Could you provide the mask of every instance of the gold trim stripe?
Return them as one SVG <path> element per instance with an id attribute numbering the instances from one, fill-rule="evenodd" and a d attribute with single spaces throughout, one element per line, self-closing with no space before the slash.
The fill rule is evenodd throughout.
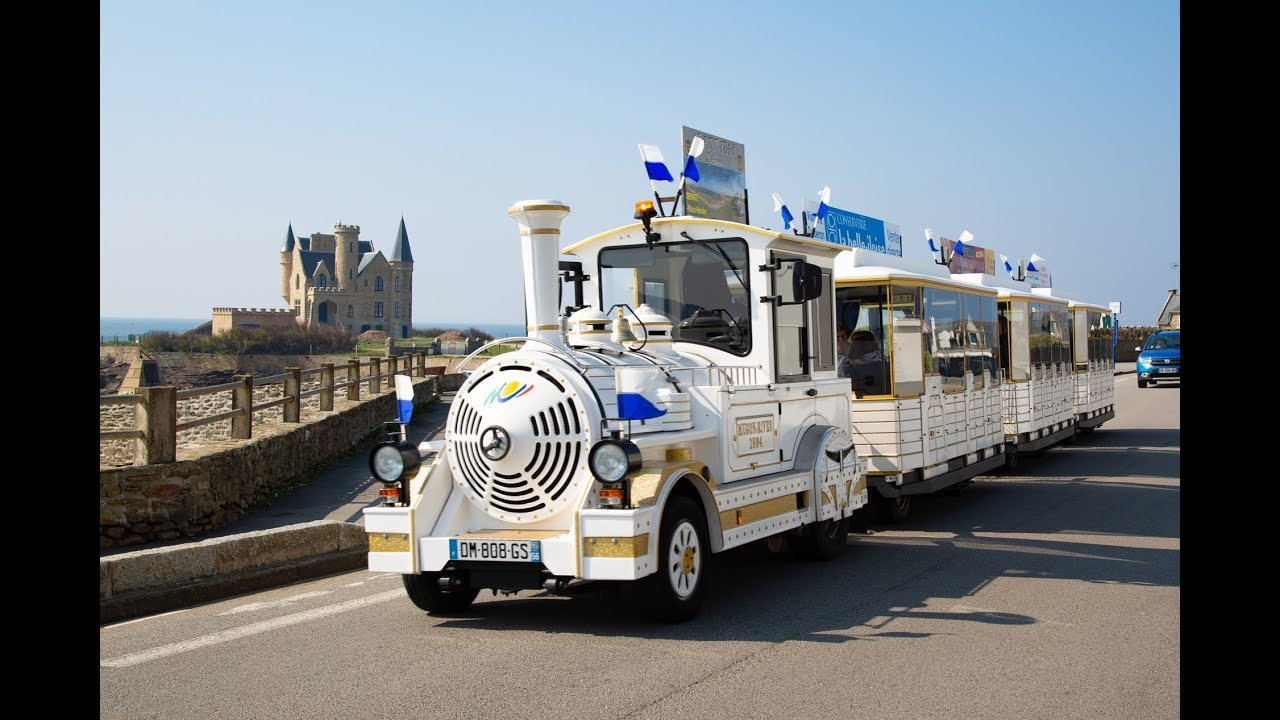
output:
<path id="1" fill-rule="evenodd" d="M 645 533 L 641 535 L 632 537 L 582 537 L 583 557 L 616 558 L 636 558 L 648 554 L 649 534 Z"/>
<path id="2" fill-rule="evenodd" d="M 369 552 L 409 552 L 410 548 L 409 533 L 370 533 L 368 535 Z"/>
<path id="3" fill-rule="evenodd" d="M 740 525 L 745 525 L 796 511 L 797 509 L 793 495 L 783 496 L 719 512 L 720 524 L 722 529 L 727 529 Z M 740 511 L 742 516 L 742 522 L 738 523 L 737 516 Z"/>

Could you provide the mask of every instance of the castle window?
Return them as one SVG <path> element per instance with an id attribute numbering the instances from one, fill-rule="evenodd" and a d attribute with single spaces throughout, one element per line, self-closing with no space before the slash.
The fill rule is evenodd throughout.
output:
<path id="1" fill-rule="evenodd" d="M 380 302 L 374 302 L 374 318 L 380 318 L 384 317 L 384 303 L 379 301 Z"/>
<path id="2" fill-rule="evenodd" d="M 301 288 L 300 287 L 300 275 L 296 275 L 298 276 L 295 276 L 295 289 Z"/>
<path id="3" fill-rule="evenodd" d="M 380 275 L 375 278 L 375 286 L 374 288 L 375 292 L 382 292 L 384 289 L 384 284 L 383 279 Z"/>
<path id="4" fill-rule="evenodd" d="M 394 277 L 394 292 L 398 293 L 401 292 L 401 280 L 399 276 Z"/>
<path id="5" fill-rule="evenodd" d="M 321 288 L 327 287 L 327 279 L 325 275 L 319 275 L 316 282 L 317 286 Z"/>
<path id="6" fill-rule="evenodd" d="M 351 269 L 349 269 L 349 279 L 353 279 L 354 275 L 354 271 Z"/>
<path id="7" fill-rule="evenodd" d="M 349 243 L 349 252 L 354 253 L 355 251 L 355 244 L 356 243 L 353 242 Z"/>
<path id="8" fill-rule="evenodd" d="M 401 318 L 401 302 L 394 302 L 394 318 Z"/>
<path id="9" fill-rule="evenodd" d="M 294 302 L 294 309 L 293 313 L 296 317 L 301 315 L 301 305 L 300 301 L 296 300 Z"/>
<path id="10" fill-rule="evenodd" d="M 348 305 L 346 311 L 346 318 L 353 318 L 354 309 L 352 305 Z"/>

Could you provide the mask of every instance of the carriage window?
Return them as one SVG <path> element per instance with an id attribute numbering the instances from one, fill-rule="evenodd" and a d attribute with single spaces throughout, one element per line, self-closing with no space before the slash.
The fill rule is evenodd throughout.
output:
<path id="1" fill-rule="evenodd" d="M 890 313 L 887 300 L 887 285 L 842 287 L 837 293 L 837 346 L 839 359 L 838 370 L 840 376 L 850 378 L 852 389 L 856 396 L 890 394 L 888 329 Z M 917 333 L 915 347 L 904 354 L 910 354 L 917 368 L 915 375 L 919 375 L 919 342 Z"/>
<path id="2" fill-rule="evenodd" d="M 1029 337 L 1031 365 L 1042 370 L 1048 370 L 1071 361 L 1069 355 L 1068 313 L 1066 307 L 1040 302 L 1030 302 L 1029 307 Z"/>
<path id="3" fill-rule="evenodd" d="M 923 294 L 924 306 L 923 329 L 926 352 L 925 373 L 942 376 L 943 391 L 954 392 L 964 390 L 965 354 L 965 337 L 961 301 L 961 294 L 957 291 L 926 287 Z"/>

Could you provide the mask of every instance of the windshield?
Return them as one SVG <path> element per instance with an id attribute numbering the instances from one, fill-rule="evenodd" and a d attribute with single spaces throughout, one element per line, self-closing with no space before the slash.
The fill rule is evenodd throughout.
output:
<path id="1" fill-rule="evenodd" d="M 1180 349 L 1180 333 L 1167 333 L 1151 336 L 1144 347 L 1144 350 L 1165 350 Z"/>
<path id="2" fill-rule="evenodd" d="M 647 246 L 634 246 L 605 249 L 600 254 L 601 309 L 607 313 L 615 306 L 624 304 L 635 310 L 643 303 L 672 320 L 672 340 L 704 344 L 743 356 L 750 351 L 750 292 L 746 242 L 736 239 L 682 242 Z"/>

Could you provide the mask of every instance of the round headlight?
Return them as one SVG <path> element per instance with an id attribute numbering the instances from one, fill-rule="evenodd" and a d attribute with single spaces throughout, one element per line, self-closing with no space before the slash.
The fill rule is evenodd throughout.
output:
<path id="1" fill-rule="evenodd" d="M 606 482 L 617 482 L 623 479 L 627 473 L 640 467 L 641 461 L 641 452 L 635 444 L 628 440 L 619 440 L 607 439 L 599 442 L 592 449 L 589 455 L 589 468 L 599 481 Z"/>
<path id="2" fill-rule="evenodd" d="M 400 443 L 384 442 L 375 446 L 371 452 L 369 462 L 370 468 L 375 478 L 383 482 L 393 482 L 401 479 L 407 470 L 411 470 L 421 463 L 417 449 L 408 443 Z"/>

